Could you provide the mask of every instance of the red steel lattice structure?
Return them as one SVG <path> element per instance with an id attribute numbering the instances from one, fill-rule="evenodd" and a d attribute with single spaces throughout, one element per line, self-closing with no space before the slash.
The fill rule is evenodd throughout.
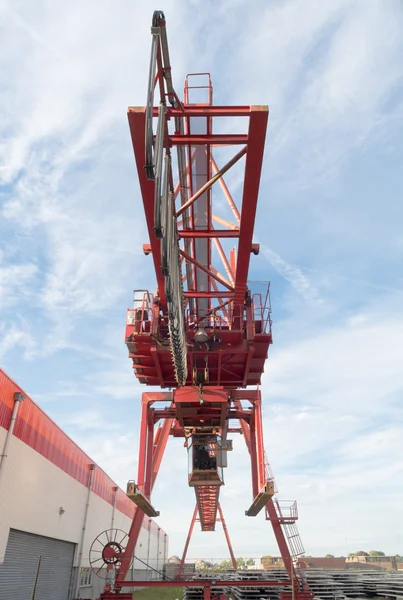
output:
<path id="1" fill-rule="evenodd" d="M 145 582 L 131 582 L 126 579 L 144 516 L 158 516 L 151 502 L 151 495 L 169 436 L 183 437 L 192 460 L 188 484 L 195 488 L 196 506 L 181 565 L 182 570 L 190 538 L 197 515 L 203 531 L 214 531 L 217 518 L 222 522 L 234 567 L 235 561 L 219 500 L 227 454 L 232 448 L 230 433 L 243 433 L 251 461 L 253 501 L 245 515 L 254 516 L 264 508 L 273 528 L 295 596 L 309 598 L 309 589 L 300 582 L 294 564 L 301 547 L 295 528 L 296 508 L 285 510 L 274 500 L 275 486 L 264 452 L 260 384 L 269 347 L 272 342 L 269 289 L 263 294 L 253 294 L 248 284 L 250 257 L 259 253 L 259 245 L 252 242 L 268 117 L 267 106 L 214 106 L 210 74 L 193 74 L 186 77 L 183 102 L 173 89 L 164 14 L 157 10 L 153 15 L 151 63 L 146 107 L 128 109 L 129 123 L 150 243 L 143 245 L 144 254 L 152 254 L 157 282 L 157 291 L 135 290 L 134 308 L 128 310 L 125 339 L 136 377 L 143 384 L 172 390 L 143 393 L 140 435 L 138 476 L 136 482 L 129 482 L 128 495 L 137 505 L 125 549 L 115 557 L 118 568 L 116 582 L 105 590 L 101 598 L 132 597 L 121 592 L 123 587 L 150 584 Z M 237 178 L 244 181 L 239 203 L 233 198 L 222 176 L 238 168 Z M 213 584 L 198 580 L 209 599 Z M 260 580 L 259 586 L 280 584 Z M 155 106 L 154 95 L 159 94 L 159 105 Z M 183 580 L 181 585 L 192 586 L 192 582 Z"/>

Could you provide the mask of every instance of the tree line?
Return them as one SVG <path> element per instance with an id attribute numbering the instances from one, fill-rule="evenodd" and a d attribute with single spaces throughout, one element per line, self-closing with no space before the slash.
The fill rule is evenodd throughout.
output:
<path id="1" fill-rule="evenodd" d="M 198 561 L 196 566 L 198 570 L 202 570 L 223 571 L 233 568 L 232 561 L 228 559 L 229 560 L 223 560 L 219 562 L 211 562 L 204 560 Z M 245 569 L 255 565 L 255 562 L 253 558 L 246 558 L 240 557 L 236 558 L 237 564 L 237 569 Z"/>
<path id="2" fill-rule="evenodd" d="M 201 570 L 222 571 L 234 568 L 230 559 L 226 560 L 223 560 L 219 562 L 211 562 L 204 560 L 197 561 L 197 568 Z M 261 557 L 261 563 L 263 568 L 265 569 L 269 568 L 282 560 L 281 557 L 266 555 Z M 387 556 L 383 551 L 371 550 L 368 553 L 361 550 L 348 554 L 348 557 L 362 556 L 381 557 Z M 255 560 L 252 558 L 246 558 L 240 557 L 236 559 L 237 561 L 237 569 L 246 569 L 255 565 Z M 397 553 L 394 557 L 397 562 L 403 562 L 403 556 Z M 327 553 L 324 558 L 336 558 L 334 554 Z M 300 558 L 313 558 L 309 555 L 304 555 Z"/>
<path id="3" fill-rule="evenodd" d="M 377 557 L 384 557 L 386 556 L 383 551 L 371 550 L 368 553 L 364 551 L 360 550 L 360 551 L 353 552 L 348 554 L 348 557 L 364 556 Z M 263 556 L 261 559 L 263 565 L 265 564 L 270 565 L 278 561 L 277 557 L 273 558 L 272 556 Z M 397 554 L 393 556 L 397 562 L 403 562 L 403 555 Z M 335 555 L 329 553 L 325 555 L 325 558 L 336 558 Z M 302 555 L 301 558 L 312 558 L 312 555 Z"/>

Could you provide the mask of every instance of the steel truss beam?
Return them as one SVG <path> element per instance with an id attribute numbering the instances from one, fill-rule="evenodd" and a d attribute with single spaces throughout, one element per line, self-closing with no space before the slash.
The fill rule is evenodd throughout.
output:
<path id="1" fill-rule="evenodd" d="M 204 426 L 212 426 L 223 432 L 228 426 L 229 421 L 237 418 L 251 459 L 252 491 L 253 498 L 257 498 L 261 490 L 267 483 L 267 473 L 264 450 L 261 405 L 261 394 L 259 390 L 226 390 L 222 388 L 206 388 L 203 405 L 195 388 L 182 388 L 171 393 L 143 393 L 142 398 L 137 485 L 139 489 L 150 502 L 152 489 L 158 474 L 169 436 L 186 437 L 184 428 L 202 422 Z M 121 562 L 115 585 L 117 591 L 128 584 L 125 580 L 139 535 L 144 515 L 142 509 L 136 508 L 129 534 L 126 548 L 121 557 Z M 290 580 L 298 581 L 296 572 L 279 517 L 272 499 L 265 505 Z M 203 496 L 203 488 L 208 486 L 201 486 L 196 496 L 198 502 L 194 511 L 181 563 L 180 572 L 182 572 L 190 540 L 200 507 L 200 500 Z M 225 534 L 232 562 L 235 560 L 221 507 L 218 501 L 216 506 Z M 170 404 L 162 409 L 157 406 L 161 402 Z M 162 424 L 154 431 L 156 423 L 162 420 Z M 246 401 L 248 406 L 242 406 Z"/>
<path id="2" fill-rule="evenodd" d="M 184 216 L 182 227 L 177 226 L 178 239 L 188 240 L 185 252 L 195 261 L 209 271 L 208 276 L 208 289 L 210 293 L 213 286 L 211 242 L 216 240 L 232 238 L 238 241 L 237 259 L 231 270 L 229 266 L 232 261 L 226 256 L 221 244 L 216 247 L 228 273 L 232 271 L 231 278 L 234 282 L 235 293 L 234 298 L 235 304 L 244 304 L 250 258 L 252 250 L 252 241 L 268 117 L 268 108 L 259 106 L 239 107 L 215 107 L 208 105 L 199 105 L 182 104 L 178 110 L 166 107 L 165 112 L 165 132 L 164 145 L 167 152 L 174 146 L 182 147 L 188 154 L 188 161 L 183 167 L 183 173 L 175 177 L 172 171 L 169 178 L 173 183 L 172 191 L 177 197 L 182 189 L 181 205 L 175 209 L 176 217 Z M 146 122 L 146 108 L 131 107 L 128 111 L 128 116 L 150 241 L 161 305 L 165 308 L 165 292 L 163 278 L 161 274 L 160 242 L 154 235 L 154 194 L 155 182 L 147 179 L 144 167 L 145 146 L 144 133 Z M 243 192 L 239 210 L 222 178 L 244 155 L 246 156 Z M 215 117 L 231 117 L 238 116 L 249 117 L 248 134 L 213 134 L 211 120 Z M 237 222 L 235 227 L 214 211 L 213 188 L 218 181 Z M 206 287 L 200 290 L 197 274 L 201 268 L 194 263 L 193 277 L 189 269 L 184 279 L 186 298 L 201 299 Z M 220 169 L 212 155 L 212 148 L 216 145 L 245 145 Z M 200 160 L 197 150 L 198 145 L 204 146 L 205 155 L 208 162 L 207 171 L 213 175 L 195 187 L 195 161 Z M 196 221 L 195 204 L 207 197 L 208 209 L 208 222 L 200 227 Z M 195 135 L 190 132 L 190 121 L 196 114 L 201 120 L 203 116 L 208 124 L 208 133 Z M 174 116 L 183 120 L 187 126 L 185 133 L 169 133 L 168 122 Z M 207 240 L 209 260 L 198 258 L 196 242 L 199 238 Z M 224 229 L 214 229 L 213 220 L 224 225 Z M 189 180 L 185 189 L 181 182 L 185 179 Z M 211 299 L 218 296 L 205 296 Z M 159 114 L 154 109 L 154 115 Z"/>
<path id="3" fill-rule="evenodd" d="M 173 422 L 172 418 L 164 421 L 160 429 L 154 435 L 154 424 L 150 407 L 152 403 L 158 400 L 171 400 L 171 393 L 156 393 L 151 399 L 150 394 L 146 393 L 142 395 L 142 406 L 140 428 L 139 453 L 137 485 L 150 502 L 151 494 L 161 463 Z M 121 562 L 115 585 L 116 589 L 119 590 L 125 578 L 130 565 L 141 528 L 144 516 L 143 511 L 137 507 L 135 511 L 131 526 L 128 535 L 128 541 L 124 553 L 121 558 Z"/>

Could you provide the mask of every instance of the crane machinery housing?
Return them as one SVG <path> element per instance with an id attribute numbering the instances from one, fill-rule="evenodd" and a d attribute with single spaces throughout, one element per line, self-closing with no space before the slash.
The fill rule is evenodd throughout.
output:
<path id="1" fill-rule="evenodd" d="M 212 83 L 208 72 L 186 75 L 183 101 L 176 92 L 173 83 L 164 13 L 155 10 L 151 26 L 152 43 L 146 107 L 129 107 L 128 118 L 150 243 L 143 245 L 144 254 L 152 256 L 157 282 L 157 291 L 135 290 L 133 307 L 127 311 L 125 339 L 135 375 L 142 385 L 162 388 L 160 392 L 146 391 L 142 394 L 138 471 L 137 480 L 128 482 L 127 494 L 137 506 L 125 546 L 110 538 L 101 551 L 104 565 L 115 574 L 108 579 L 101 599 L 132 598 L 122 589 L 130 586 L 169 585 L 173 582 L 130 582 L 127 576 L 144 516 L 159 516 L 150 499 L 169 437 L 182 437 L 189 456 L 188 485 L 194 488 L 196 504 L 179 571 L 181 577 L 194 522 L 199 520 L 202 531 L 214 531 L 217 521 L 222 522 L 234 568 L 236 564 L 219 499 L 228 454 L 232 449 L 231 434 L 242 433 L 250 456 L 252 479 L 252 502 L 245 512 L 251 518 L 263 510 L 273 529 L 289 578 L 288 582 L 271 580 L 259 581 L 259 586 L 291 586 L 281 593 L 282 599 L 308 600 L 313 596 L 297 569 L 297 557 L 303 550 L 295 523 L 298 516 L 296 503 L 275 500 L 276 485 L 264 452 L 260 383 L 272 338 L 269 284 L 263 293 L 253 293 L 248 276 L 251 255 L 259 254 L 259 245 L 252 241 L 268 119 L 268 106 L 214 106 Z M 238 203 L 232 196 L 223 176 L 234 172 L 235 164 L 238 170 L 231 182 L 242 181 L 242 189 Z M 209 600 L 214 590 L 213 582 L 198 579 L 196 585 L 204 587 L 204 598 Z M 182 577 L 180 585 L 192 587 L 192 583 Z M 245 581 L 231 581 L 233 587 L 245 585 Z"/>

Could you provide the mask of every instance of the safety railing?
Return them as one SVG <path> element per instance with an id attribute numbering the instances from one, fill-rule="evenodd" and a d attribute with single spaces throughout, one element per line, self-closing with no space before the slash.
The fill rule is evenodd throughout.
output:
<path id="1" fill-rule="evenodd" d="M 266 288 L 263 292 L 255 293 L 252 296 L 253 318 L 255 326 L 255 330 L 256 334 L 262 333 L 263 334 L 271 333 L 272 324 L 271 317 L 270 283 L 266 283 Z"/>
<path id="2" fill-rule="evenodd" d="M 152 313 L 153 300 L 152 295 L 146 290 L 134 290 L 133 305 L 133 309 L 128 309 L 127 314 L 127 326 L 134 326 L 133 334 L 149 334 L 152 320 L 153 312 Z"/>
<path id="3" fill-rule="evenodd" d="M 185 330 L 192 330 L 202 326 L 211 334 L 215 332 L 244 329 L 246 328 L 246 316 L 243 305 L 236 307 L 230 302 L 224 306 L 218 305 L 210 310 L 204 315 L 187 308 L 185 312 Z M 134 326 L 134 334 L 149 334 L 154 315 L 153 310 L 153 296 L 146 290 L 134 290 L 133 308 L 127 310 L 127 325 Z M 271 333 L 270 307 L 269 296 L 258 293 L 252 296 L 252 310 L 255 333 Z M 168 326 L 169 319 L 168 314 L 159 313 L 158 322 L 153 324 L 153 328 L 164 333 Z M 239 318 L 234 318 L 235 313 L 240 314 Z"/>
<path id="4" fill-rule="evenodd" d="M 210 75 L 209 73 L 191 73 L 186 76 L 184 90 L 184 98 L 185 104 L 205 104 L 212 105 L 212 96 L 213 90 Z M 190 98 L 189 90 L 207 90 L 206 98 L 202 96 L 194 97 Z M 202 80 L 200 85 L 189 85 L 190 79 L 191 77 L 192 81 L 200 82 L 200 78 L 206 78 L 206 83 L 204 86 Z"/>
<path id="5" fill-rule="evenodd" d="M 298 513 L 297 502 L 293 500 L 292 501 L 284 500 L 279 500 L 274 500 L 274 505 L 276 509 L 277 516 L 281 524 L 291 524 L 298 520 Z"/>
<path id="6" fill-rule="evenodd" d="M 304 554 L 305 550 L 297 527 L 295 523 L 285 524 L 282 526 L 286 535 L 291 556 L 295 559 L 295 558 Z"/>
<path id="7" fill-rule="evenodd" d="M 187 309 L 185 315 L 185 320 L 187 329 L 192 329 L 201 325 L 205 328 L 216 330 L 232 329 L 232 319 L 233 311 L 232 306 L 228 305 L 222 309 L 214 309 L 208 312 L 205 317 L 203 314 L 196 315 L 194 311 Z M 218 311 L 220 311 L 220 315 Z"/>
<path id="8" fill-rule="evenodd" d="M 265 474 L 266 478 L 268 481 L 272 481 L 274 485 L 274 492 L 278 494 L 278 491 L 276 483 L 272 469 L 267 457 L 266 453 L 264 453 L 265 470 Z"/>
<path id="9" fill-rule="evenodd" d="M 290 553 L 293 559 L 303 554 L 304 554 L 304 548 L 296 524 L 298 517 L 298 510 L 296 501 L 281 500 L 275 499 L 273 503 L 277 516 L 271 519 L 267 507 L 266 510 L 266 519 L 269 520 L 277 520 L 282 526 L 285 535 L 287 539 Z"/>

